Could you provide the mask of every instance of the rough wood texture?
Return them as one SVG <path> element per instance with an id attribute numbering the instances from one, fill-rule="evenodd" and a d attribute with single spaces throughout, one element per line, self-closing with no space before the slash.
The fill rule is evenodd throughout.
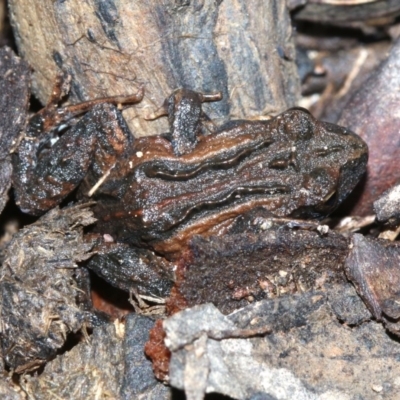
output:
<path id="1" fill-rule="evenodd" d="M 26 121 L 29 93 L 29 88 L 30 72 L 27 64 L 15 55 L 11 49 L 7 47 L 0 48 L 0 214 L 3 209 L 8 199 L 8 192 L 11 185 L 11 179 L 12 169 L 10 152 L 17 141 L 18 136 Z"/>
<path id="2" fill-rule="evenodd" d="M 294 8 L 299 5 L 307 3 L 296 15 L 297 20 L 311 21 L 320 23 L 339 24 L 370 20 L 374 20 L 375 24 L 386 23 L 392 19 L 394 20 L 399 14 L 400 10 L 400 5 L 398 0 L 371 0 L 363 2 L 359 1 L 342 0 L 342 2 L 324 0 L 326 1 L 310 0 L 305 2 L 303 1 L 289 0 L 289 7 Z"/>
<path id="3" fill-rule="evenodd" d="M 393 46 L 387 59 L 368 79 L 349 101 L 343 111 L 338 124 L 347 127 L 361 136 L 369 146 L 369 160 L 364 185 L 355 190 L 354 197 L 349 197 L 349 204 L 353 203 L 352 215 L 367 215 L 373 212 L 372 205 L 383 193 L 397 183 L 400 179 L 400 170 L 397 163 L 400 158 L 400 115 L 397 110 L 400 99 L 400 93 L 397 89 L 400 84 L 400 39 L 398 39 Z"/>
<path id="4" fill-rule="evenodd" d="M 166 120 L 146 122 L 142 117 L 156 110 L 171 91 L 181 87 L 207 92 L 223 91 L 224 99 L 220 102 L 210 105 L 207 111 L 212 118 L 223 120 L 229 115 L 235 118 L 256 116 L 282 111 L 295 103 L 299 94 L 299 83 L 294 60 L 295 55 L 289 18 L 285 3 L 279 0 L 257 1 L 250 4 L 244 0 L 227 1 L 201 0 L 176 0 L 136 2 L 125 0 L 58 1 L 48 0 L 9 0 L 10 15 L 20 53 L 34 68 L 33 91 L 43 103 L 48 98 L 55 76 L 60 68 L 69 72 L 73 80 L 70 100 L 74 102 L 100 96 L 134 93 L 139 85 L 145 85 L 146 95 L 142 103 L 126 111 L 124 115 L 135 135 L 161 133 L 167 129 Z"/>

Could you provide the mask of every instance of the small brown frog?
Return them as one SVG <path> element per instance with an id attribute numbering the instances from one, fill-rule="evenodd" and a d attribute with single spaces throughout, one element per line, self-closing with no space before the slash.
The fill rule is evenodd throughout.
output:
<path id="1" fill-rule="evenodd" d="M 97 203 L 94 209 L 98 222 L 96 228 L 98 232 L 111 235 L 115 241 L 153 250 L 169 259 L 175 259 L 194 235 L 221 235 L 237 216 L 261 207 L 277 217 L 289 216 L 295 218 L 320 218 L 332 212 L 349 194 L 365 171 L 368 157 L 367 144 L 356 135 L 343 127 L 318 121 L 305 109 L 293 108 L 269 120 L 249 121 L 245 120 L 231 121 L 217 128 L 211 134 L 207 129 L 207 117 L 202 110 L 202 102 L 220 100 L 220 94 L 207 95 L 184 89 L 176 90 L 166 101 L 162 115 L 168 115 L 171 130 L 163 135 L 134 139 L 117 107 L 103 102 L 123 103 L 139 101 L 142 93 L 129 98 L 104 99 L 64 108 L 55 107 L 64 90 L 57 89 L 49 106 L 31 119 L 27 133 L 14 157 L 14 185 L 17 203 L 24 212 L 38 215 L 57 205 L 72 191 L 79 186 L 78 195 L 81 199 L 93 198 Z M 87 112 L 83 118 L 62 135 L 58 135 L 56 122 L 68 123 L 68 119 L 78 113 Z"/>

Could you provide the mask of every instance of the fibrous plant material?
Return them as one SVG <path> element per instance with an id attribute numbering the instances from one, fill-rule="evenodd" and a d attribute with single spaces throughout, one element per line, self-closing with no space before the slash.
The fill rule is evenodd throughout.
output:
<path id="1" fill-rule="evenodd" d="M 25 397 L 21 390 L 15 385 L 11 384 L 11 380 L 1 379 L 0 382 L 0 398 L 3 400 L 25 400 Z"/>
<path id="2" fill-rule="evenodd" d="M 52 398 L 61 398 L 67 400 L 104 399 L 120 399 L 119 392 L 124 372 L 124 351 L 123 347 L 124 329 L 121 323 L 117 322 L 113 324 L 108 324 L 95 328 L 90 338 L 90 343 L 81 343 L 65 354 L 58 357 L 48 364 L 42 374 L 37 377 L 22 377 L 20 385 L 27 394 L 38 400 L 46 400 Z"/>
<path id="3" fill-rule="evenodd" d="M 28 396 L 32 396 L 37 400 L 46 400 L 56 396 L 65 400 L 107 399 L 124 400 L 138 399 L 149 400 L 167 400 L 171 398 L 171 389 L 155 379 L 151 367 L 151 363 L 146 357 L 143 350 L 144 344 L 148 340 L 149 330 L 154 324 L 153 319 L 130 313 L 125 323 L 116 320 L 113 324 L 106 324 L 100 327 L 96 327 L 90 337 L 90 343 L 84 342 L 80 343 L 70 351 L 58 357 L 46 366 L 41 375 L 32 377 L 26 376 L 20 378 L 20 385 Z"/>
<path id="4" fill-rule="evenodd" d="M 5 250 L 5 260 L 1 268 L 0 291 L 1 317 L 1 330 L 0 335 L 1 347 L 6 366 L 18 373 L 35 369 L 55 356 L 58 349 L 63 346 L 69 333 L 76 332 L 95 322 L 93 314 L 77 304 L 77 297 L 89 303 L 89 297 L 78 286 L 77 277 L 79 270 L 77 263 L 90 257 L 93 243 L 83 241 L 83 227 L 92 224 L 95 220 L 87 204 L 61 210 L 54 209 L 33 224 L 19 231 L 13 238 Z"/>

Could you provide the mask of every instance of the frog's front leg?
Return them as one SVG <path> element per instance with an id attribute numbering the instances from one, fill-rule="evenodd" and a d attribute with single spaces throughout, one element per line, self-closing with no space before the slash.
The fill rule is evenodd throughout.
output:
<path id="1" fill-rule="evenodd" d="M 13 155 L 13 179 L 16 201 L 22 211 L 35 215 L 39 215 L 59 204 L 70 192 L 76 188 L 85 176 L 89 168 L 94 164 L 100 173 L 106 173 L 116 162 L 121 155 L 131 147 L 133 138 L 121 114 L 116 107 L 109 104 L 100 104 L 93 107 L 94 102 L 110 102 L 111 99 L 101 99 L 59 109 L 55 108 L 43 111 L 35 115 L 27 131 L 28 135 L 23 138 L 16 154 Z M 75 115 L 86 112 L 88 108 L 93 108 L 74 126 L 58 138 L 54 133 L 54 129 L 46 132 L 39 130 L 40 126 L 48 128 L 53 115 L 59 114 L 63 117 L 57 121 L 59 123 L 71 118 Z M 141 96 L 140 94 L 135 96 L 136 102 Z M 127 98 L 132 102 L 133 97 Z M 119 96 L 118 100 L 125 100 Z"/>
<path id="2" fill-rule="evenodd" d="M 209 102 L 218 101 L 222 99 L 222 93 L 218 92 L 213 94 L 206 94 L 186 89 L 178 89 L 170 96 L 165 100 L 164 105 L 160 108 L 156 114 L 147 119 L 154 119 L 163 116 L 168 116 L 170 131 L 166 136 L 171 141 L 175 155 L 180 156 L 189 153 L 194 149 L 197 143 L 199 134 L 202 133 L 203 126 L 203 122 L 209 120 L 208 116 L 202 111 L 202 103 Z"/>
<path id="3" fill-rule="evenodd" d="M 73 124 L 75 118 L 88 112 L 96 105 L 108 103 L 108 104 L 119 105 L 138 103 L 142 100 L 144 93 L 143 86 L 135 94 L 128 96 L 115 96 L 95 99 L 63 107 L 58 106 L 68 93 L 70 88 L 70 76 L 67 74 L 59 74 L 56 78 L 50 97 L 46 106 L 30 118 L 26 130 L 26 137 L 34 137 L 42 141 L 51 137 L 51 134 L 56 134 L 59 129 Z"/>

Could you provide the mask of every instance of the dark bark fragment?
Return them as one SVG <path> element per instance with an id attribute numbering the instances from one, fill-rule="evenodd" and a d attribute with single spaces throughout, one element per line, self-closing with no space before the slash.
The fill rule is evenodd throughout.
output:
<path id="1" fill-rule="evenodd" d="M 374 317 L 379 321 L 383 321 L 389 330 L 398 335 L 400 334 L 400 244 L 382 240 L 381 241 L 369 239 L 359 234 L 354 234 L 352 241 L 352 248 L 345 264 L 346 274 L 355 286 L 357 291 L 364 301 Z"/>
<path id="2" fill-rule="evenodd" d="M 355 92 L 360 89 L 375 71 L 382 61 L 386 60 L 391 43 L 385 41 L 368 44 L 354 42 L 346 44 L 345 40 L 337 38 L 337 44 L 343 47 L 338 49 L 330 48 L 336 42 L 325 43 L 326 48 L 317 49 L 315 45 L 324 45 L 319 38 L 300 34 L 297 39 L 300 46 L 304 46 L 305 55 L 314 54 L 312 61 L 312 69 L 307 71 L 302 82 L 302 95 L 309 95 L 315 93 L 322 93 L 319 101 L 309 107 L 314 116 L 321 120 L 336 123 Z M 303 68 L 307 66 L 307 59 L 303 63 Z M 315 58 L 315 51 L 318 52 Z"/>
<path id="3" fill-rule="evenodd" d="M 400 13 L 400 6 L 397 0 L 377 0 L 370 2 L 365 1 L 365 4 L 345 4 L 344 1 L 341 5 L 329 4 L 332 2 L 326 1 L 324 5 L 322 1 L 308 1 L 307 5 L 294 15 L 297 20 L 311 21 L 321 23 L 325 23 L 342 25 L 354 22 L 373 20 L 379 22 L 380 18 L 384 23 L 388 23 L 388 19 L 394 20 Z M 294 0 L 290 0 L 292 9 L 298 6 L 298 1 Z"/>
<path id="4" fill-rule="evenodd" d="M 400 223 L 400 184 L 397 185 L 386 191 L 379 199 L 375 201 L 373 207 L 379 222 L 386 223 L 390 225 L 396 225 Z"/>
<path id="5" fill-rule="evenodd" d="M 135 399 L 143 395 L 148 400 L 166 400 L 171 398 L 171 388 L 165 386 L 154 377 L 153 371 L 151 363 L 144 353 L 144 345 L 149 339 L 149 331 L 154 325 L 154 320 L 148 317 L 131 314 L 126 319 L 124 348 L 125 368 L 123 381 L 121 389 L 121 398 L 126 400 Z"/>
<path id="6" fill-rule="evenodd" d="M 24 126 L 26 121 L 29 96 L 29 90 L 30 72 L 27 63 L 23 61 L 15 55 L 11 49 L 7 47 L 0 48 L 0 212 L 2 211 L 7 200 L 7 194 L 11 184 L 11 175 L 12 171 L 10 153 L 12 147 L 16 145 L 20 132 Z"/>
<path id="7" fill-rule="evenodd" d="M 249 225 L 243 224 L 241 233 L 233 233 L 220 237 L 205 238 L 197 235 L 191 242 L 189 250 L 179 264 L 176 285 L 178 295 L 183 296 L 189 306 L 210 302 L 217 306 L 223 313 L 229 313 L 254 301 L 289 293 L 295 293 L 310 290 L 346 280 L 343 270 L 344 261 L 348 251 L 348 239 L 332 231 L 324 235 L 316 231 L 300 228 L 290 228 L 287 221 L 278 222 L 262 218 L 254 219 L 251 219 Z M 318 224 L 311 225 L 316 229 Z M 171 307 L 175 301 L 173 297 Z"/>
<path id="8" fill-rule="evenodd" d="M 81 295 L 74 276 L 77 263 L 90 257 L 93 244 L 82 240 L 84 226 L 91 224 L 95 221 L 90 210 L 85 206 L 78 206 L 61 210 L 55 209 L 47 214 L 38 221 L 18 232 L 8 245 L 5 252 L 5 259 L 1 271 L 0 294 L 2 331 L 0 337 L 2 350 L 6 365 L 18 373 L 35 369 L 55 356 L 57 350 L 63 346 L 69 332 L 78 332 L 84 325 L 88 326 L 94 321 L 92 312 L 79 308 L 76 299 Z"/>
<path id="9" fill-rule="evenodd" d="M 371 319 L 371 314 L 357 294 L 355 290 L 348 282 L 340 284 L 327 286 L 323 291 L 315 290 L 305 293 L 301 293 L 293 295 L 286 295 L 279 298 L 262 301 L 248 306 L 244 309 L 240 309 L 228 316 L 229 320 L 233 321 L 238 328 L 244 329 L 250 326 L 255 329 L 265 326 L 269 326 L 274 332 L 278 331 L 289 332 L 292 328 L 306 327 L 310 322 L 309 318 L 310 314 L 317 311 L 327 303 L 338 320 L 348 325 L 358 325 Z"/>
<path id="10" fill-rule="evenodd" d="M 353 215 L 367 215 L 372 213 L 372 204 L 383 192 L 397 183 L 400 179 L 400 170 L 396 164 L 400 157 L 400 118 L 397 111 L 400 98 L 400 92 L 394 89 L 400 86 L 400 40 L 396 41 L 387 60 L 365 83 L 349 102 L 344 110 L 338 123 L 349 128 L 360 135 L 367 143 L 370 150 L 369 161 L 367 169 L 367 178 L 363 186 L 359 187 L 362 193 L 352 211 Z"/>
<path id="11" fill-rule="evenodd" d="M 350 326 L 360 325 L 362 323 L 370 320 L 372 316 L 370 312 L 356 291 L 355 288 L 350 285 L 335 285 L 329 289 L 327 297 L 329 304 L 339 321 Z"/>

